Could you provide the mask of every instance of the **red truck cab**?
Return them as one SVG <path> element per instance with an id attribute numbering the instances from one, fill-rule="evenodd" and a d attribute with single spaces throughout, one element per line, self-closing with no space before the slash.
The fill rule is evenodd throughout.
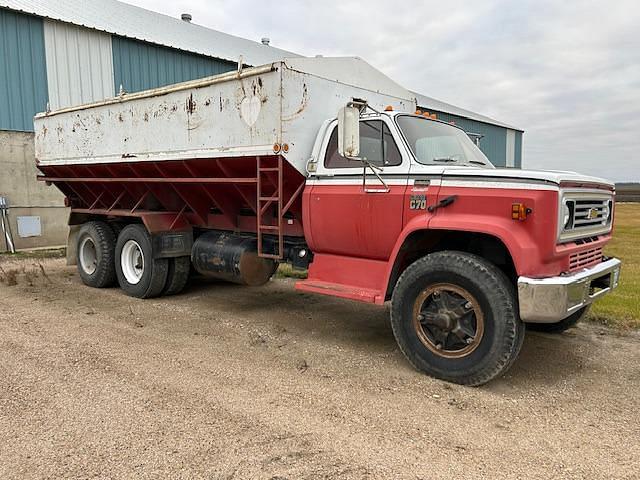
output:
<path id="1" fill-rule="evenodd" d="M 317 155 L 309 161 L 309 178 L 304 192 L 305 238 L 314 255 L 307 279 L 296 284 L 298 289 L 380 304 L 391 299 L 394 330 L 404 352 L 417 367 L 448 379 L 458 379 L 433 368 L 434 360 L 461 364 L 482 344 L 480 340 L 497 326 L 488 324 L 491 315 L 473 288 L 494 284 L 494 290 L 483 295 L 498 297 L 512 310 L 511 348 L 518 350 L 524 322 L 536 324 L 538 329 L 557 331 L 570 327 L 583 316 L 591 302 L 617 286 L 620 260 L 604 258 L 602 248 L 610 239 L 613 220 L 614 194 L 612 183 L 567 172 L 549 172 L 494 168 L 460 128 L 423 116 L 389 111 L 360 116 L 360 159 L 350 159 L 338 153 L 338 121 L 326 122 L 317 141 Z M 405 281 L 429 284 L 436 273 L 447 279 L 428 293 L 403 286 Z M 462 286 L 485 268 L 487 277 L 473 285 Z M 424 316 L 423 325 L 406 319 Z M 502 359 L 507 365 L 513 352 Z"/>

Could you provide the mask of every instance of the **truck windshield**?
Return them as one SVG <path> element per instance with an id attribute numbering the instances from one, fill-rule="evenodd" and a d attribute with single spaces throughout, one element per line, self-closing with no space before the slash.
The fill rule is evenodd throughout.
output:
<path id="1" fill-rule="evenodd" d="M 476 166 L 483 168 L 495 168 L 481 151 L 470 139 L 464 131 L 454 126 L 420 117 L 407 115 L 398 115 L 397 122 L 407 141 L 411 150 L 418 162 L 425 164 L 439 164 L 443 163 L 459 165 Z"/>

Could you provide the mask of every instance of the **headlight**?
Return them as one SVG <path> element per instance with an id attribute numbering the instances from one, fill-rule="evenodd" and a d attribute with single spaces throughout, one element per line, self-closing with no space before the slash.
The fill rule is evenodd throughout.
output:
<path id="1" fill-rule="evenodd" d="M 607 205 L 603 207 L 602 212 L 603 219 L 602 222 L 603 225 L 606 225 L 609 219 L 610 214 L 609 207 L 608 205 Z"/>
<path id="2" fill-rule="evenodd" d="M 575 205 L 573 201 L 569 200 L 565 200 L 563 204 L 563 229 L 565 230 L 571 228 L 573 223 L 574 209 Z"/>

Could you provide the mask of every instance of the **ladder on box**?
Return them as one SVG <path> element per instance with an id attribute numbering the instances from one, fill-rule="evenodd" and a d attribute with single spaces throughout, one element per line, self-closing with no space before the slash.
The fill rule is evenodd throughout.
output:
<path id="1" fill-rule="evenodd" d="M 257 227 L 257 240 L 258 256 L 278 260 L 282 259 L 284 250 L 283 237 L 283 158 L 279 155 L 277 158 L 271 157 L 257 157 L 257 201 L 256 205 Z M 270 248 L 265 253 L 264 234 L 278 237 L 277 248 L 275 254 Z M 275 205 L 276 213 L 275 218 L 266 214 L 272 205 Z M 265 220 L 275 220 L 275 223 L 265 223 Z"/>

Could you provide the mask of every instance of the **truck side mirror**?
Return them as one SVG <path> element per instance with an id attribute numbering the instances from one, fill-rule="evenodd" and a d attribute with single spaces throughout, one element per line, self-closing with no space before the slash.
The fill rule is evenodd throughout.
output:
<path id="1" fill-rule="evenodd" d="M 340 109 L 338 113 L 338 153 L 342 156 L 348 158 L 358 157 L 360 153 L 360 141 L 359 118 L 360 112 L 358 108 L 353 106 L 345 106 Z"/>

